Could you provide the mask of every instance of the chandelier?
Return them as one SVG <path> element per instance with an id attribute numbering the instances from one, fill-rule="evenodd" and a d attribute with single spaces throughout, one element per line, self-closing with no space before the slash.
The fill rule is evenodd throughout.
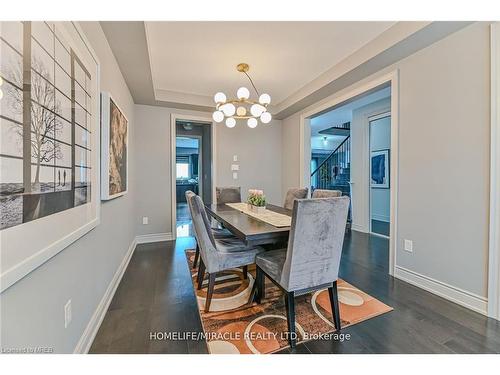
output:
<path id="1" fill-rule="evenodd" d="M 245 63 L 241 63 L 237 65 L 237 71 L 245 74 L 253 87 L 258 97 L 258 101 L 250 100 L 250 91 L 245 87 L 240 87 L 237 91 L 237 99 L 227 99 L 225 93 L 219 92 L 214 95 L 214 100 L 216 104 L 216 109 L 213 113 L 212 117 L 215 122 L 220 123 L 224 121 L 227 127 L 232 128 L 236 125 L 236 120 L 246 120 L 247 124 L 250 128 L 255 128 L 258 124 L 258 119 L 265 124 L 269 123 L 272 119 L 272 115 L 266 110 L 271 101 L 271 96 L 265 93 L 260 95 L 248 73 L 249 69 L 249 65 Z"/>

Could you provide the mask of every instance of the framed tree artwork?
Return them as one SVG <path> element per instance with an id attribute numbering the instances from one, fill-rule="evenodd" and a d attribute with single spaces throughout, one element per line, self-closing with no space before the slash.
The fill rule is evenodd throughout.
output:
<path id="1" fill-rule="evenodd" d="M 0 129 L 1 134 L 0 153 L 0 190 L 1 290 L 4 290 L 93 228 L 99 223 L 99 65 L 96 56 L 77 23 L 69 22 L 26 22 L 0 22 L 0 86 L 1 94 Z"/>
<path id="2" fill-rule="evenodd" d="M 102 110 L 101 133 L 102 138 L 101 149 L 101 200 L 109 200 L 118 197 L 127 193 L 128 179 L 128 120 L 109 93 L 103 92 L 101 95 L 101 106 Z"/>

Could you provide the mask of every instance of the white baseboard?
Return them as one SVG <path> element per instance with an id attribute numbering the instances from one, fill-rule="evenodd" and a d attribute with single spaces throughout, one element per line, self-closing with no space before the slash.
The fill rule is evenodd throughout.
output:
<path id="1" fill-rule="evenodd" d="M 172 233 L 155 233 L 153 234 L 139 235 L 135 237 L 137 245 L 138 244 L 151 243 L 156 242 L 169 241 L 173 240 L 173 236 Z"/>
<path id="2" fill-rule="evenodd" d="M 95 311 L 85 330 L 76 346 L 74 350 L 74 354 L 84 354 L 88 352 L 99 329 L 105 316 L 118 286 L 128 265 L 136 247 L 139 244 L 165 241 L 172 240 L 172 233 L 159 233 L 157 234 L 152 234 L 136 236 L 130 245 L 121 263 L 111 281 L 105 293 Z"/>
<path id="3" fill-rule="evenodd" d="M 87 354 L 98 331 L 118 286 L 128 265 L 137 244 L 135 237 L 127 251 L 121 263 L 111 281 L 105 293 L 95 311 L 85 330 L 76 346 L 74 350 L 74 354 Z"/>
<path id="4" fill-rule="evenodd" d="M 487 298 L 475 294 L 450 285 L 445 283 L 396 265 L 394 277 L 409 283 L 437 295 L 465 307 L 487 316 Z"/>
<path id="5" fill-rule="evenodd" d="M 368 233 L 368 230 L 363 226 L 359 224 L 353 223 L 351 225 L 351 229 L 356 231 L 364 233 Z"/>
<path id="6" fill-rule="evenodd" d="M 389 216 L 381 215 L 373 213 L 372 214 L 372 219 L 375 220 L 389 223 L 390 222 L 390 218 Z"/>

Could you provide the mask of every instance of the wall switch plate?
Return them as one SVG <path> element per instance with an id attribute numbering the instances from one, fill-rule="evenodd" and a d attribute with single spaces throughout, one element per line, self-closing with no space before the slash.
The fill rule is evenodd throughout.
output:
<path id="1" fill-rule="evenodd" d="M 235 164 L 231 165 L 231 170 L 234 171 L 238 171 L 239 169 L 239 165 Z"/>
<path id="2" fill-rule="evenodd" d="M 404 242 L 404 250 L 409 252 L 413 252 L 413 242 L 410 240 L 405 239 Z"/>
<path id="3" fill-rule="evenodd" d="M 238 161 L 238 156 L 237 155 L 233 155 L 233 160 L 234 162 Z"/>
<path id="4" fill-rule="evenodd" d="M 238 173 L 237 172 L 233 172 L 233 178 L 234 180 L 238 179 Z"/>
<path id="5" fill-rule="evenodd" d="M 71 322 L 72 318 L 72 311 L 71 300 L 72 299 L 68 300 L 64 307 L 64 324 L 65 328 L 67 328 Z"/>
<path id="6" fill-rule="evenodd" d="M 142 220 L 143 225 L 148 225 L 149 219 L 148 217 L 143 217 Z"/>

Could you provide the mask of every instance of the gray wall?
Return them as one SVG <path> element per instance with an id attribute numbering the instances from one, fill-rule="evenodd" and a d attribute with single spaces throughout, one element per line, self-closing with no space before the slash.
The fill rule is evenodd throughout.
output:
<path id="1" fill-rule="evenodd" d="M 243 123 L 231 129 L 222 124 L 217 125 L 216 141 L 217 147 L 217 186 L 241 186 L 242 200 L 246 200 L 248 189 L 256 188 L 263 190 L 268 202 L 281 205 L 283 203 L 281 197 L 281 181 L 282 177 L 281 168 L 282 151 L 281 134 L 282 124 L 280 120 L 275 120 L 268 124 L 259 124 L 256 128 L 251 129 Z M 238 173 L 238 180 L 232 180 L 231 164 L 238 164 L 240 169 Z M 238 155 L 238 162 L 233 162 L 233 155 Z"/>
<path id="2" fill-rule="evenodd" d="M 483 297 L 487 295 L 488 215 L 489 207 L 489 150 L 490 72 L 489 23 L 475 23 L 416 53 L 349 88 L 333 95 L 339 96 L 360 85 L 393 70 L 399 69 L 399 192 L 397 254 L 397 265 Z M 290 146 L 284 147 L 283 166 L 287 184 L 299 183 L 301 179 L 297 171 L 298 150 L 299 114 L 283 120 L 283 139 L 292 140 Z M 413 253 L 404 252 L 402 244 L 404 239 L 413 239 Z"/>
<path id="3" fill-rule="evenodd" d="M 139 130 L 136 142 L 136 164 L 141 167 L 137 169 L 137 188 L 136 203 L 137 207 L 136 234 L 171 233 L 171 181 L 170 166 L 171 144 L 171 113 L 198 116 L 207 116 L 207 113 L 141 105 L 135 105 L 135 118 Z M 281 121 L 272 121 L 269 125 L 259 124 L 257 128 L 251 129 L 242 123 L 231 129 L 222 124 L 216 124 L 216 173 L 215 186 L 242 186 L 242 199 L 246 199 L 246 191 L 251 188 L 259 188 L 264 190 L 269 202 L 281 204 Z M 240 168 L 238 181 L 232 179 L 231 164 L 238 164 Z M 149 216 L 149 225 L 142 225 L 142 216 Z M 238 155 L 238 162 L 233 162 L 233 155 Z"/>
<path id="4" fill-rule="evenodd" d="M 391 117 L 381 118 L 370 123 L 370 150 L 373 151 L 388 149 L 390 150 L 391 134 L 390 132 L 391 128 Z M 375 188 L 371 187 L 370 192 L 371 219 L 389 222 L 390 220 L 390 189 Z M 390 160 L 390 152 L 389 154 L 389 162 Z"/>
<path id="5" fill-rule="evenodd" d="M 135 188 L 133 184 L 129 184 L 129 191 L 125 196 L 103 203 L 101 207 L 101 224 L 1 294 L 1 339 L 2 347 L 17 347 L 36 346 L 53 347 L 55 352 L 69 353 L 73 351 L 110 283 L 135 235 L 133 223 Z M 101 90 L 111 92 L 130 122 L 129 149 L 130 161 L 135 159 L 135 126 L 133 101 L 106 39 L 98 22 L 84 22 L 82 27 L 100 61 L 101 77 Z M 68 299 L 72 299 L 72 321 L 68 328 L 64 329 L 64 306 Z M 135 175 L 135 163 L 129 162 L 129 181 L 133 183 Z"/>

